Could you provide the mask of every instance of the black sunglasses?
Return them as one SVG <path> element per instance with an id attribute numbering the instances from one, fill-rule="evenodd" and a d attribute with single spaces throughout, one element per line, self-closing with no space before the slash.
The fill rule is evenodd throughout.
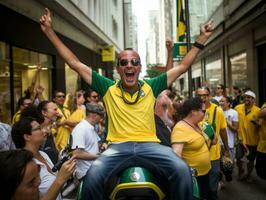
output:
<path id="1" fill-rule="evenodd" d="M 55 96 L 58 98 L 65 98 L 65 95 L 57 95 L 59 96 Z"/>
<path id="2" fill-rule="evenodd" d="M 118 60 L 119 67 L 120 66 L 127 66 L 130 61 L 133 66 L 138 66 L 140 64 L 140 60 L 136 58 L 134 58 L 130 60 L 124 59 Z"/>
<path id="3" fill-rule="evenodd" d="M 36 128 L 32 128 L 31 131 L 32 132 L 39 130 L 41 130 L 41 126 L 37 126 Z"/>

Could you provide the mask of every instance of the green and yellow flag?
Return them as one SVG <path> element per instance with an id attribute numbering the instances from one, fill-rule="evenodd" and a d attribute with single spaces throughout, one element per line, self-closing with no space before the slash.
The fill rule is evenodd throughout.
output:
<path id="1" fill-rule="evenodd" d="M 185 40 L 186 34 L 186 28 L 184 14 L 182 4 L 182 0 L 177 0 L 177 4 L 176 2 L 177 8 L 177 30 L 176 28 L 177 34 L 177 41 L 182 42 Z"/>

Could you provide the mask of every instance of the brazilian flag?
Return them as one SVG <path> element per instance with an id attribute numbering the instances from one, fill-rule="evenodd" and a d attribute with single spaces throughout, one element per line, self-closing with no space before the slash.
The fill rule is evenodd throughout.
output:
<path id="1" fill-rule="evenodd" d="M 182 42 L 184 42 L 186 35 L 185 36 L 186 32 L 186 28 L 184 14 L 182 4 L 182 0 L 177 0 L 177 4 L 176 2 L 177 8 L 177 30 L 176 28 L 177 32 L 177 41 Z"/>

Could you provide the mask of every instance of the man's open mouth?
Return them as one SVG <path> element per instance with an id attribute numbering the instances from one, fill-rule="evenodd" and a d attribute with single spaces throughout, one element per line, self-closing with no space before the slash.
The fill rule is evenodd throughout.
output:
<path id="1" fill-rule="evenodd" d="M 133 72 L 127 72 L 125 73 L 126 77 L 126 80 L 132 82 L 130 81 L 134 81 L 135 77 L 135 73 Z"/>

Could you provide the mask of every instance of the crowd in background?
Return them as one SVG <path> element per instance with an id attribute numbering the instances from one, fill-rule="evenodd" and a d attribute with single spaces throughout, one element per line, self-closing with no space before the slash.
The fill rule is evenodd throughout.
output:
<path id="1" fill-rule="evenodd" d="M 18 199 L 22 192 L 30 193 L 34 190 L 38 199 L 39 194 L 41 199 L 61 199 L 80 183 L 92 164 L 108 146 L 104 106 L 98 93 L 92 90 L 85 92 L 81 90 L 73 91 L 69 94 L 59 90 L 54 92 L 52 99 L 44 99 L 42 94 L 44 90 L 42 86 L 37 86 L 34 78 L 29 88 L 25 91 L 25 95 L 18 100 L 18 106 L 11 125 L 0 123 L 0 174 L 1 178 L 0 183 L 1 194 L 4 199 Z M 222 84 L 218 84 L 213 92 L 206 86 L 198 88 L 194 91 L 194 97 L 182 99 L 171 87 L 158 95 L 154 109 L 155 113 L 156 133 L 162 144 L 171 148 L 176 155 L 184 160 L 188 166 L 194 169 L 199 187 L 201 199 L 218 199 L 218 190 L 224 186 L 224 178 L 227 182 L 232 180 L 232 170 L 235 163 L 238 169 L 238 177 L 240 181 L 252 182 L 252 172 L 255 166 L 258 177 L 266 179 L 266 103 L 260 107 L 256 104 L 256 95 L 249 87 L 242 90 L 236 87 L 233 88 L 233 95 L 226 94 L 226 89 Z M 172 45 L 167 42 L 168 58 L 168 66 L 172 65 L 172 59 L 171 55 Z M 130 64 L 140 66 L 140 60 L 132 59 Z M 124 67 L 128 64 L 128 60 L 124 63 L 119 64 Z M 133 102 L 126 102 L 129 106 Z M 138 101 L 139 95 L 134 103 Z"/>
<path id="2" fill-rule="evenodd" d="M 223 162 L 226 158 L 238 167 L 238 180 L 252 182 L 252 171 L 255 165 L 258 176 L 265 179 L 266 147 L 265 117 L 266 109 L 265 103 L 260 109 L 256 104 L 256 94 L 248 88 L 242 91 L 234 86 L 234 96 L 226 96 L 224 85 L 218 84 L 215 90 L 215 95 L 211 96 L 211 92 L 207 86 L 196 89 L 194 98 L 181 99 L 171 88 L 162 92 L 157 98 L 155 108 L 155 114 L 157 135 L 163 145 L 172 147 L 174 152 L 185 160 L 189 166 L 197 170 L 197 179 L 202 196 L 206 199 L 217 199 L 219 189 L 224 187 L 225 180 L 231 181 L 233 176 L 224 169 Z M 39 168 L 40 180 L 39 186 L 40 196 L 44 197 L 57 179 L 64 178 L 60 183 L 61 185 L 56 193 L 57 199 L 62 199 L 62 187 L 72 175 L 74 168 L 77 180 L 81 180 L 93 161 L 107 147 L 105 125 L 105 112 L 99 95 L 94 91 L 86 92 L 79 90 L 71 94 L 66 94 L 62 91 L 55 91 L 52 100 L 38 99 L 40 95 L 23 96 L 18 102 L 18 109 L 13 118 L 11 126 L 0 122 L 1 136 L 0 151 L 13 150 L 7 155 L 2 154 L 11 158 L 10 162 L 19 162 L 15 155 L 16 149 L 24 149 L 20 156 L 31 156 Z M 71 139 L 72 159 L 65 163 L 59 171 L 52 170 L 59 160 L 59 152 L 65 149 L 69 143 L 70 135 Z M 3 165 L 0 169 L 1 173 L 6 173 Z M 209 134 L 208 129 L 214 132 Z"/>

